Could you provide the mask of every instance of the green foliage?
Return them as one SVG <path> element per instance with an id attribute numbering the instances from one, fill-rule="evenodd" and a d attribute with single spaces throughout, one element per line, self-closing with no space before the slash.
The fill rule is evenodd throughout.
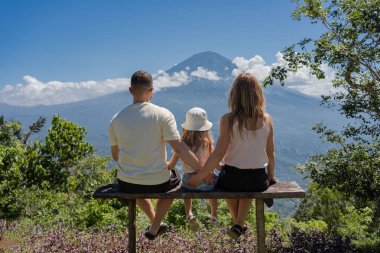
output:
<path id="1" fill-rule="evenodd" d="M 107 163 L 111 160 L 110 157 L 100 157 L 95 155 L 91 155 L 79 161 L 77 165 L 72 168 L 70 172 L 70 175 L 67 179 L 67 187 L 69 191 L 74 191 L 82 195 L 88 199 L 99 186 L 111 183 L 116 179 L 116 168 L 107 169 Z"/>
<path id="2" fill-rule="evenodd" d="M 304 231 L 307 232 L 316 230 L 319 231 L 324 232 L 328 230 L 328 225 L 322 220 L 316 220 L 312 219 L 304 222 L 302 221 L 297 222 L 295 221 L 292 222 L 293 229 L 294 228 L 300 231 Z"/>
<path id="3" fill-rule="evenodd" d="M 44 143 L 37 141 L 28 146 L 26 151 L 27 155 L 27 158 L 21 169 L 26 172 L 25 173 L 26 180 L 25 181 L 27 187 L 36 186 L 46 188 L 68 190 L 67 186 L 67 182 L 73 168 L 78 165 L 80 161 L 93 153 L 93 147 L 85 140 L 86 134 L 84 127 L 80 127 L 76 124 L 62 119 L 57 115 L 55 115 L 52 120 L 52 125 L 49 129 Z"/>
<path id="4" fill-rule="evenodd" d="M 88 200 L 84 199 L 81 195 L 74 192 L 59 192 L 43 189 L 30 189 L 27 191 L 22 191 L 18 193 L 15 203 L 18 209 L 22 210 L 21 214 L 23 218 L 31 219 L 34 222 L 32 223 L 47 227 L 51 227 L 60 224 L 67 226 L 73 225 L 78 228 L 85 230 L 88 228 L 110 228 L 122 231 L 125 227 L 128 221 L 127 214 L 127 208 L 122 207 L 115 201 L 100 201 L 92 199 Z"/>
<path id="5" fill-rule="evenodd" d="M 120 217 L 125 219 L 125 212 L 120 204 L 114 202 L 97 202 L 93 200 L 89 200 L 94 190 L 101 185 L 114 182 L 116 169 L 107 169 L 108 157 L 99 157 L 93 154 L 93 148 L 85 139 L 86 133 L 84 128 L 63 119 L 56 115 L 52 118 L 52 123 L 44 142 L 37 140 L 29 144 L 24 144 L 30 134 L 24 138 L 23 128 L 20 123 L 11 121 L 7 122 L 2 117 L 0 120 L 0 218 L 16 218 L 20 216 L 32 218 L 37 223 L 55 223 L 59 222 L 72 223 L 82 228 L 92 226 L 96 227 L 114 224 L 118 225 L 122 224 L 123 220 L 117 221 Z M 44 123 L 41 117 L 36 123 L 29 127 L 30 132 L 36 132 L 40 130 Z"/>
<path id="6" fill-rule="evenodd" d="M 16 122 L 7 122 L 0 126 L 0 197 L 0 217 L 16 217 L 20 210 L 14 206 L 16 196 L 18 189 L 22 186 L 23 178 L 20 168 L 24 161 L 24 144 L 19 141 L 15 136 L 15 131 L 21 130 L 20 124 Z"/>
<path id="7" fill-rule="evenodd" d="M 357 209 L 352 206 L 348 206 L 345 211 L 346 211 L 345 215 L 340 219 L 341 223 L 337 230 L 338 234 L 348 237 L 356 241 L 359 241 L 363 239 L 368 238 L 370 234 L 368 231 L 369 226 L 372 221 L 372 210 L 368 207 L 361 209 Z"/>
<path id="8" fill-rule="evenodd" d="M 321 231 L 325 231 L 323 224 L 326 224 L 327 233 L 341 235 L 339 236 L 350 238 L 355 245 L 362 246 L 367 243 L 380 241 L 379 227 L 375 224 L 373 206 L 363 207 L 355 207 L 351 201 L 345 197 L 342 193 L 335 189 L 331 189 L 326 187 L 322 187 L 315 183 L 311 183 L 307 192 L 306 196 L 301 203 L 295 217 L 297 221 L 293 223 L 296 228 L 300 229 L 305 224 L 309 224 L 313 227 L 317 227 L 321 228 Z M 310 222 L 315 220 L 319 223 Z"/>
<path id="9" fill-rule="evenodd" d="M 185 214 L 184 201 L 182 200 L 175 200 L 171 206 L 165 219 L 169 223 L 174 225 L 178 227 L 186 227 L 187 223 Z M 209 202 L 205 199 L 199 200 L 201 199 L 193 199 L 192 206 L 192 211 L 199 221 L 207 227 L 210 225 L 207 222 L 210 216 Z M 221 224 L 228 225 L 232 225 L 232 220 L 229 214 L 228 208 L 226 202 L 223 200 L 218 200 L 218 207 L 217 212 L 218 216 L 218 220 Z M 248 218 L 248 222 L 252 223 L 254 215 L 250 215 Z M 254 212 L 254 208 L 251 208 L 251 213 Z"/>
<path id="10" fill-rule="evenodd" d="M 380 195 L 380 143 L 369 144 L 367 145 L 359 142 L 353 143 L 344 144 L 342 148 L 329 150 L 326 154 L 314 156 L 310 157 L 306 164 L 298 167 L 298 170 L 308 175 L 315 182 L 324 187 L 334 188 L 338 190 L 347 198 L 353 197 L 356 207 L 366 207 L 370 202 L 374 202 Z"/>
<path id="11" fill-rule="evenodd" d="M 319 23 L 324 27 L 324 31 L 319 38 L 313 39 L 307 38 L 285 49 L 283 53 L 284 62 L 272 69 L 269 77 L 264 81 L 264 85 L 272 85 L 277 79 L 283 86 L 289 72 L 295 72 L 304 67 L 308 67 L 313 75 L 319 79 L 325 78 L 325 71 L 329 68 L 333 70 L 335 75 L 332 81 L 332 87 L 338 88 L 333 92 L 322 97 L 322 104 L 329 107 L 337 106 L 340 112 L 351 121 L 339 132 L 331 130 L 321 124 L 314 127 L 315 132 L 322 134 L 322 138 L 337 145 L 325 154 L 310 157 L 307 164 L 297 168 L 319 186 L 311 185 L 307 198 L 302 203 L 296 215 L 297 219 L 305 220 L 312 219 L 323 219 L 328 225 L 329 230 L 350 236 L 353 240 L 364 240 L 357 231 L 366 231 L 362 236 L 369 239 L 371 234 L 376 234 L 379 239 L 380 199 L 380 46 L 380 0 L 295 0 L 298 7 L 293 13 L 293 18 L 297 20 L 308 19 L 313 23 Z M 376 210 L 370 212 L 364 211 L 369 207 Z"/>
<path id="12" fill-rule="evenodd" d="M 127 225 L 128 217 L 127 212 L 127 208 L 115 208 L 110 201 L 101 201 L 92 199 L 86 202 L 76 210 L 75 215 L 75 223 L 78 227 L 83 228 L 97 228 L 110 229 L 114 230 L 123 231 Z"/>
<path id="13" fill-rule="evenodd" d="M 169 210 L 167 215 L 166 216 L 165 220 L 171 224 L 174 224 L 178 226 L 185 226 L 186 224 L 185 210 L 183 200 L 174 200 L 174 201 Z M 196 217 L 198 215 L 199 205 L 199 201 L 195 200 L 194 199 L 192 204 L 193 208 L 193 212 Z"/>
<path id="14" fill-rule="evenodd" d="M 305 39 L 296 44 L 286 48 L 283 52 L 285 63 L 273 69 L 269 77 L 263 83 L 267 85 L 273 84 L 276 79 L 283 85 L 287 77 L 287 73 L 297 71 L 301 68 L 306 66 L 310 68 L 312 74 L 319 79 L 325 78 L 324 70 L 328 66 L 335 70 L 335 78 L 332 85 L 341 89 L 329 95 L 323 96 L 324 103 L 328 105 L 333 102 L 339 106 L 341 111 L 346 117 L 355 119 L 357 124 L 346 126 L 343 132 L 346 136 L 355 137 L 364 141 L 369 139 L 359 137 L 362 135 L 369 136 L 375 138 L 380 136 L 380 124 L 378 124 L 380 117 L 380 73 L 379 69 L 380 61 L 380 17 L 379 12 L 380 0 L 336 0 L 332 1 L 316 0 L 296 0 L 298 7 L 293 13 L 293 18 L 300 20 L 304 18 L 310 19 L 312 23 L 321 23 L 326 30 L 318 39 Z"/>
<path id="15" fill-rule="evenodd" d="M 0 122 L 0 144 L 6 146 L 11 146 L 15 143 L 20 140 L 20 134 L 22 130 L 22 125 L 18 122 L 12 121 L 8 122 L 4 120 L 4 117 Z"/>
<path id="16" fill-rule="evenodd" d="M 33 133 L 37 133 L 44 127 L 46 120 L 44 117 L 40 117 L 36 122 L 29 126 L 29 131 L 27 132 L 23 132 L 23 127 L 20 122 L 14 121 L 5 121 L 4 116 L 0 116 L 0 143 L 7 145 L 5 144 L 11 145 L 16 140 L 20 141 L 25 144 Z"/>
<path id="17" fill-rule="evenodd" d="M 301 221 L 307 222 L 309 220 L 321 220 L 325 221 L 328 226 L 328 231 L 336 232 L 337 228 L 340 224 L 337 222 L 343 214 L 344 210 L 345 210 L 347 201 L 345 200 L 343 195 L 338 191 L 334 189 L 325 188 L 321 188 L 315 183 L 311 183 L 305 197 L 300 204 L 300 206 L 295 215 L 296 220 Z"/>
<path id="18" fill-rule="evenodd" d="M 268 232 L 269 231 L 273 229 L 279 225 L 279 218 L 277 214 L 275 213 L 270 212 L 266 212 L 264 213 L 265 221 L 265 228 Z M 256 222 L 256 219 L 253 221 Z"/>

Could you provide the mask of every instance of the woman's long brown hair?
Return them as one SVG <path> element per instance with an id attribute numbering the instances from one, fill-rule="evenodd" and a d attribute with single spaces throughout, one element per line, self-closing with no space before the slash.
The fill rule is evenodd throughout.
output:
<path id="1" fill-rule="evenodd" d="M 182 136 L 182 141 L 184 141 L 190 148 L 194 153 L 198 151 L 201 147 L 207 148 L 210 152 L 211 154 L 211 148 L 213 144 L 213 139 L 210 131 L 209 130 L 205 131 L 192 131 L 183 129 Z"/>
<path id="2" fill-rule="evenodd" d="M 258 119 L 265 119 L 265 99 L 263 95 L 262 87 L 254 75 L 247 73 L 241 73 L 235 79 L 229 95 L 228 101 L 228 105 L 230 112 L 228 118 L 228 129 L 231 137 L 233 134 L 233 127 L 235 122 L 238 122 L 238 126 L 240 135 L 242 135 L 242 127 L 248 127 L 248 121 L 253 122 L 253 131 L 255 134 L 255 129 Z"/>

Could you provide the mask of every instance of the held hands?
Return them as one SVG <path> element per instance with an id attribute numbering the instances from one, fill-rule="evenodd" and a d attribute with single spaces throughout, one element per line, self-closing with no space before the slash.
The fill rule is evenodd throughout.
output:
<path id="1" fill-rule="evenodd" d="M 200 185 L 201 179 L 199 179 L 199 175 L 197 174 L 193 174 L 195 175 L 190 176 L 190 178 L 189 178 L 187 183 L 194 188 L 198 187 L 199 183 Z"/>
<path id="2" fill-rule="evenodd" d="M 215 179 L 214 174 L 213 172 L 209 173 L 204 179 L 204 180 L 207 184 L 211 184 L 215 183 Z"/>

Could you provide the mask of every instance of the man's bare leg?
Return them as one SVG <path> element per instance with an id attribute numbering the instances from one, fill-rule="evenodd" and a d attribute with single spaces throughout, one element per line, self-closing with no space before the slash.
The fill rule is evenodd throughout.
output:
<path id="1" fill-rule="evenodd" d="M 155 216 L 155 212 L 152 203 L 150 199 L 136 199 L 136 202 L 139 208 L 145 213 L 152 223 L 153 223 Z"/>
<path id="2" fill-rule="evenodd" d="M 156 209 L 156 214 L 153 221 L 151 227 L 150 225 L 149 233 L 153 235 L 155 235 L 157 234 L 160 227 L 161 223 L 168 211 L 172 203 L 173 203 L 173 199 L 158 199 Z"/>

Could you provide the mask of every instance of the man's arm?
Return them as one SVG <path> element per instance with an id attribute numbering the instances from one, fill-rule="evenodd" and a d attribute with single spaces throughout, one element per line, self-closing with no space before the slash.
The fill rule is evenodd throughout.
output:
<path id="1" fill-rule="evenodd" d="M 178 155 L 174 152 L 173 153 L 173 154 L 169 162 L 167 162 L 167 166 L 169 170 L 173 170 L 179 159 Z"/>
<path id="2" fill-rule="evenodd" d="M 171 140 L 166 142 L 168 142 L 168 143 L 172 148 L 176 154 L 181 160 L 189 165 L 196 171 L 200 171 L 202 167 L 200 166 L 198 158 L 196 156 L 186 144 L 180 140 Z"/>
<path id="3" fill-rule="evenodd" d="M 111 148 L 112 158 L 116 161 L 118 161 L 119 151 L 118 145 L 113 145 L 115 146 L 111 146 Z"/>

